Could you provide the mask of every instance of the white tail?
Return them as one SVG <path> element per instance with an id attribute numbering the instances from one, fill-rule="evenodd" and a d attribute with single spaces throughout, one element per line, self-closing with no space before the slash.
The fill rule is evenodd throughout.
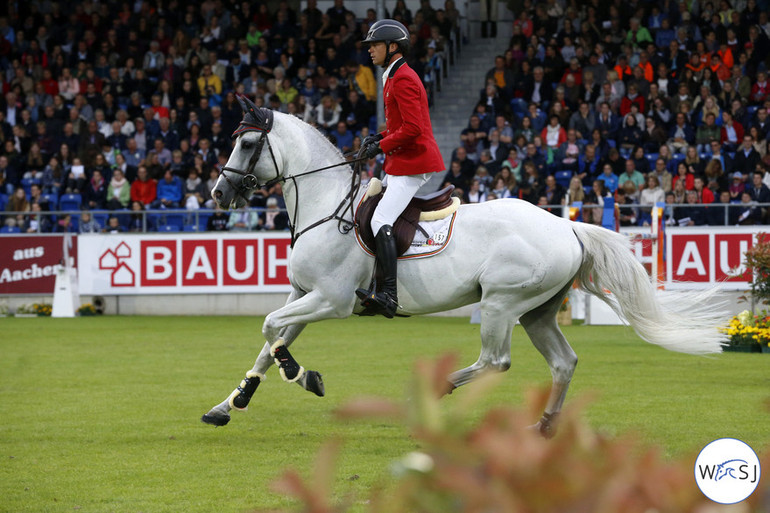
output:
<path id="1" fill-rule="evenodd" d="M 699 292 L 676 292 L 658 293 L 644 268 L 636 259 L 630 250 L 630 241 L 626 236 L 595 226 L 584 223 L 573 223 L 573 228 L 584 249 L 584 257 L 578 276 L 581 288 L 605 301 L 611 308 L 629 323 L 640 337 L 649 342 L 673 351 L 694 354 L 719 353 L 729 337 L 719 329 L 727 325 L 728 316 L 713 300 L 716 289 Z"/>

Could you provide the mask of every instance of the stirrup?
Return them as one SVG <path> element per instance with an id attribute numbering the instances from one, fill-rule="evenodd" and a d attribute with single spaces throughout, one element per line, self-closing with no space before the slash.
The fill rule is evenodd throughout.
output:
<path id="1" fill-rule="evenodd" d="M 365 309 L 358 315 L 365 316 L 383 315 L 387 318 L 394 318 L 398 308 L 398 304 L 397 300 L 387 293 L 383 292 L 378 293 L 370 290 L 364 299 L 362 297 L 361 304 Z"/>

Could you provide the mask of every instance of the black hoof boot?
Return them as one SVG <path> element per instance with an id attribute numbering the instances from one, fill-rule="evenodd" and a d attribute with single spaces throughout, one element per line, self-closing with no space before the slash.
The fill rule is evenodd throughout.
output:
<path id="1" fill-rule="evenodd" d="M 271 348 L 271 354 L 275 363 L 279 368 L 279 372 L 283 380 L 290 383 L 298 381 L 305 374 L 305 370 L 293 357 L 286 346 L 283 339 L 279 339 Z"/>
<path id="2" fill-rule="evenodd" d="M 324 397 L 325 393 L 325 389 L 321 374 L 316 371 L 307 371 L 306 376 L 305 389 L 315 394 L 320 397 Z"/>
<path id="3" fill-rule="evenodd" d="M 224 426 L 228 424 L 231 418 L 229 414 L 219 415 L 211 415 L 207 413 L 201 417 L 201 422 L 219 427 L 220 426 Z"/>
<path id="4" fill-rule="evenodd" d="M 235 409 L 242 410 L 246 409 L 253 395 L 261 382 L 265 376 L 250 370 L 240 384 L 233 393 L 230 399 L 230 406 Z"/>

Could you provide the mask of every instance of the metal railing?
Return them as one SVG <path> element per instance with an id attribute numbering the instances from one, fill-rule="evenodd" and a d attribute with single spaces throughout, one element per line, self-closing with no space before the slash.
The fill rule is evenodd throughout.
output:
<path id="1" fill-rule="evenodd" d="M 106 231 L 107 223 L 110 217 L 116 217 L 122 230 L 143 233 L 159 232 L 206 231 L 206 222 L 218 210 L 210 209 L 187 210 L 183 209 L 155 209 L 134 211 L 126 210 L 47 211 L 35 212 L 27 211 L 23 212 L 11 211 L 0 212 L 0 234 L 31 233 L 81 233 L 80 226 L 83 214 L 87 214 L 98 223 L 101 231 Z M 260 217 L 269 210 L 264 207 L 248 208 L 248 212 L 255 212 Z M 68 216 L 71 219 L 67 230 L 58 222 Z M 134 216 L 141 218 L 141 229 L 137 229 L 133 222 Z M 9 218 L 15 219 L 12 224 L 20 230 L 7 229 Z M 228 217 L 238 211 L 224 212 Z M 265 230 L 258 226 L 254 231 Z M 285 208 L 278 211 L 286 213 Z M 40 222 L 43 218 L 48 221 Z"/>

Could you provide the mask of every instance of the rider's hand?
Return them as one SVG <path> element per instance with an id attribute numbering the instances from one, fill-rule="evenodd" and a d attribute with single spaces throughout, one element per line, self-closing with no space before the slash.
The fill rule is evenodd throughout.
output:
<path id="1" fill-rule="evenodd" d="M 361 143 L 361 147 L 364 148 L 370 144 L 377 142 L 378 142 L 383 139 L 382 135 L 378 133 L 374 133 L 376 134 L 371 134 L 365 137 Z"/>
<path id="2" fill-rule="evenodd" d="M 382 153 L 379 143 L 383 138 L 382 134 L 377 133 L 371 134 L 365 137 L 361 145 L 360 153 L 359 153 L 361 157 L 369 158 L 373 158 L 378 154 Z"/>
<path id="3" fill-rule="evenodd" d="M 379 141 L 373 141 L 366 145 L 361 147 L 360 154 L 361 156 L 369 159 L 373 158 L 382 152 Z"/>

